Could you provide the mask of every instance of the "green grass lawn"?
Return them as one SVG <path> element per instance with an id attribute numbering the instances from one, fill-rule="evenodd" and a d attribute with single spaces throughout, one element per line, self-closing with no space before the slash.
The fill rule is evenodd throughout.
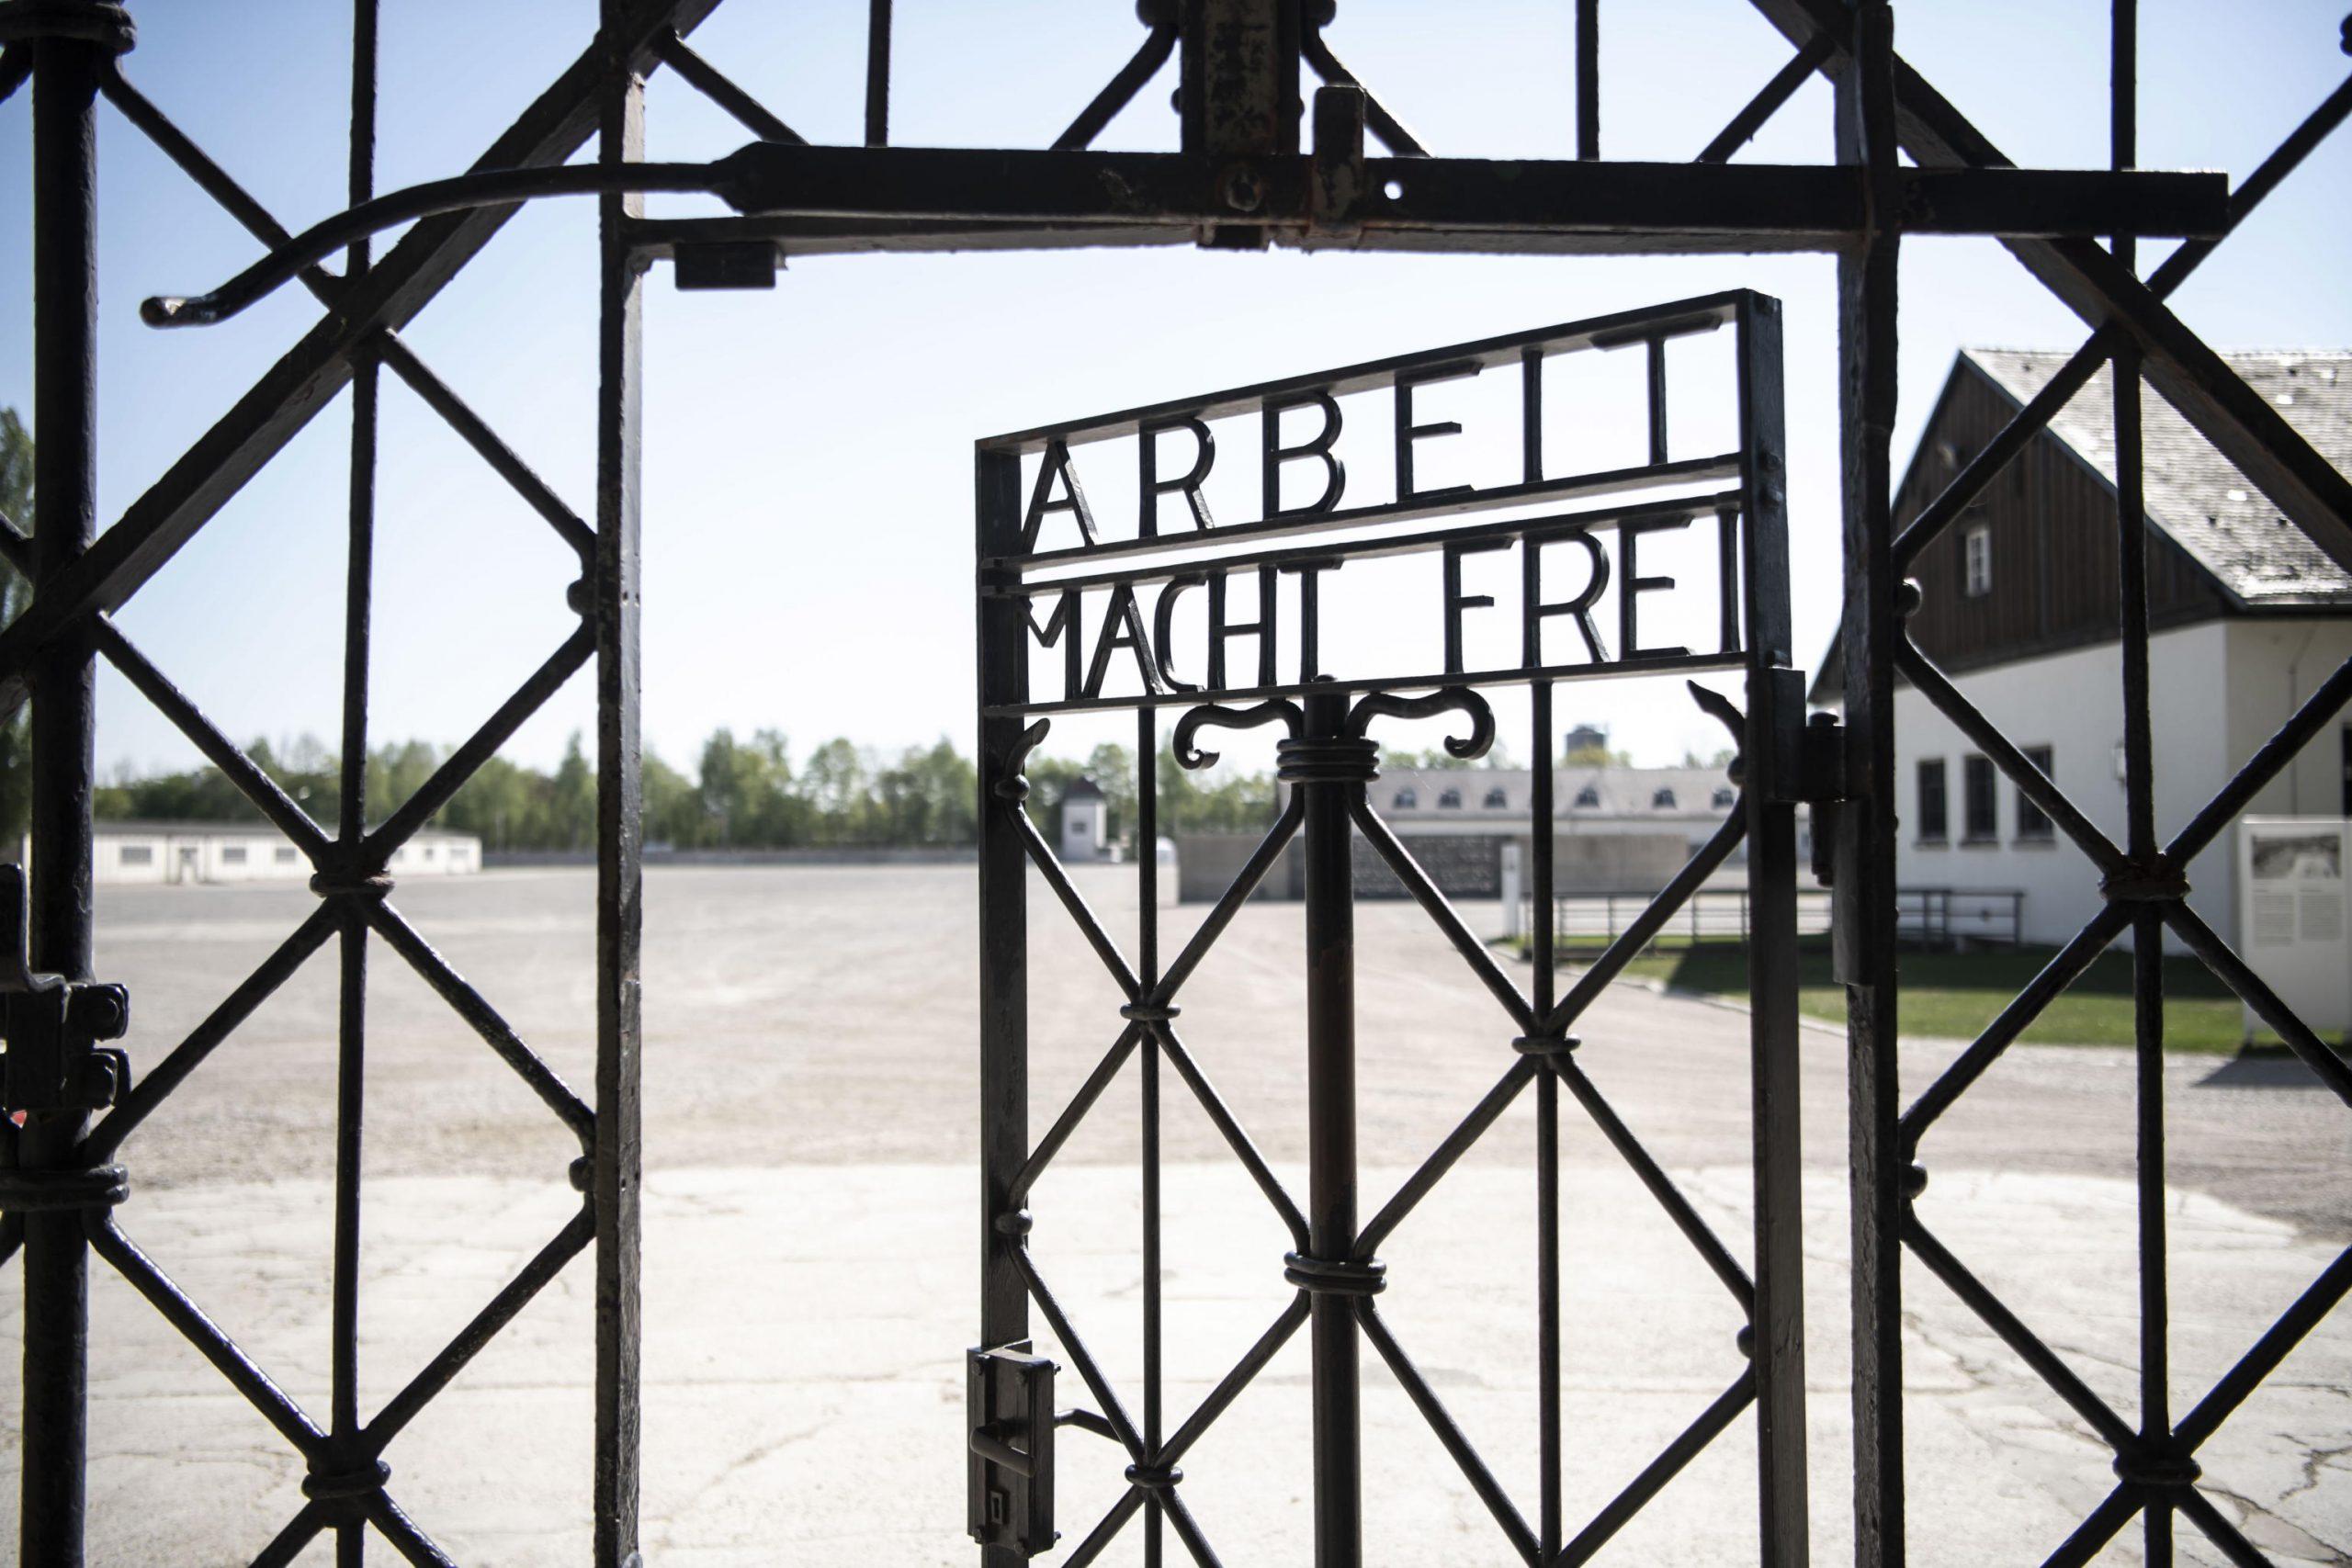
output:
<path id="1" fill-rule="evenodd" d="M 2027 948 L 1962 953 L 1905 952 L 1899 957 L 1901 1027 L 1905 1034 L 1972 1038 L 1983 1030 L 2049 960 L 2053 949 Z M 2052 1002 L 2020 1037 L 2030 1043 L 2131 1044 L 2134 1038 L 2131 956 L 2113 951 L 2102 954 L 2073 986 Z M 2235 1053 L 2244 1038 L 2239 1001 L 2196 959 L 2185 956 L 2165 958 L 2165 1043 L 2170 1049 L 2215 1053 Z M 1662 942 L 1632 963 L 1628 971 L 1679 990 L 1744 997 L 1747 985 L 1746 953 L 1733 942 L 1692 945 L 1685 938 L 1678 944 Z M 1800 953 L 1800 1009 L 1807 1015 L 1838 1021 L 1844 1019 L 1844 993 L 1833 979 L 1826 943 L 1810 940 Z M 1579 943 L 1563 953 L 1572 963 L 1598 953 L 1600 945 Z"/>

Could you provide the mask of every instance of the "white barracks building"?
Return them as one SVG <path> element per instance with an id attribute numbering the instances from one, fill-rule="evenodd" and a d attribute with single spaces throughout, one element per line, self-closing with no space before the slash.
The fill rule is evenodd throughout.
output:
<path id="1" fill-rule="evenodd" d="M 1915 640 L 2099 829 L 2119 843 L 2125 838 L 2111 378 L 2104 367 L 1922 556 L 1915 569 L 1924 599 L 1907 625 Z M 2177 832 L 2352 653 L 2352 577 L 2279 513 L 2159 395 L 2148 390 L 2143 400 L 2152 697 L 2158 837 Z M 1900 878 L 1906 885 L 2021 891 L 2024 939 L 2046 944 L 2070 940 L 2102 907 L 2093 866 L 1925 695 L 1905 682 L 1895 693 Z M 1915 516 L 2064 363 L 2064 354 L 1971 348 L 1959 355 L 1894 500 L 1898 525 Z M 2328 460 L 2352 471 L 2352 352 L 2235 352 L 2222 357 Z M 2252 815 L 2337 818 L 2352 814 L 2352 716 L 2337 715 L 2248 807 Z M 2188 867 L 2192 906 L 2220 932 L 2238 931 L 2236 825 Z M 1839 660 L 1833 647 L 1813 694 L 1817 704 L 1838 702 Z"/>
<path id="2" fill-rule="evenodd" d="M 114 820 L 95 823 L 94 874 L 97 883 L 189 885 L 307 879 L 312 870 L 297 847 L 267 823 Z M 481 840 L 471 834 L 421 831 L 395 852 L 387 870 L 396 878 L 470 874 L 481 870 Z"/>

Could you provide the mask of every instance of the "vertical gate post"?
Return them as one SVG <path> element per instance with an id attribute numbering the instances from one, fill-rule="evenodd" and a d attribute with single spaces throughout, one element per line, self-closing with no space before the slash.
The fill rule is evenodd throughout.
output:
<path id="1" fill-rule="evenodd" d="M 30 51 L 34 215 L 35 373 L 34 593 L 37 597 L 70 570 L 95 539 L 96 96 L 107 57 L 130 47 L 130 23 L 118 6 L 91 4 L 50 6 L 21 23 L 28 34 L 11 45 Z M 69 1207 L 24 1215 L 23 1422 L 19 1561 L 28 1568 L 79 1568 L 84 1561 L 88 1278 L 83 1213 Z M 94 771 L 95 644 L 86 620 L 62 630 L 28 660 L 32 754 L 29 966 L 81 982 L 93 977 L 91 795 Z M 16 1145 L 18 1168 L 37 1171 L 69 1166 L 89 1122 L 85 1109 L 31 1108 Z"/>
<path id="2" fill-rule="evenodd" d="M 595 1218 L 596 1394 L 594 1512 L 595 1568 L 637 1568 L 639 1553 L 640 1383 L 641 767 L 639 721 L 639 581 L 642 300 L 642 265 L 627 231 L 644 205 L 639 196 L 610 194 L 599 197 L 598 434 L 594 581 L 584 587 L 596 640 L 598 801 L 596 1133 L 591 1182 Z M 614 48 L 600 104 L 599 163 L 608 166 L 642 158 L 644 81 L 620 42 L 634 8 L 623 0 L 602 0 L 604 33 Z"/>
<path id="3" fill-rule="evenodd" d="M 1744 598 L 1747 710 L 1743 747 L 1749 887 L 1764 890 L 1761 898 L 1743 898 L 1750 991 L 1756 1302 L 1751 1348 L 1758 1389 L 1761 1562 L 1769 1568 L 1801 1568 L 1808 1562 L 1797 952 L 1795 807 L 1803 764 L 1797 750 L 1805 722 L 1804 678 L 1793 667 L 1789 590 L 1781 317 L 1777 300 L 1751 295 L 1740 306 L 1738 390 L 1746 495 Z"/>
<path id="4" fill-rule="evenodd" d="M 989 589 L 1018 586 L 1018 573 L 994 565 L 1019 553 L 1021 540 L 1020 459 L 1015 453 L 982 450 L 976 458 L 979 609 L 978 620 L 978 743 L 977 827 L 980 913 L 979 1017 L 982 1204 L 980 1346 L 989 1348 L 1024 1343 L 1030 1333 L 1028 1296 L 1017 1258 L 1023 1245 L 1012 1187 L 1028 1156 L 1026 852 L 1010 811 L 1024 810 L 1025 787 L 1017 772 L 1023 725 L 1017 716 L 986 716 L 990 709 L 1027 700 L 1026 602 Z M 982 1548 L 983 1568 L 1018 1568 L 1025 1554 L 1010 1545 Z"/>
<path id="5" fill-rule="evenodd" d="M 1900 609 L 1893 547 L 1891 444 L 1895 410 L 1899 197 L 1891 9 L 1883 0 L 1860 0 L 1852 11 L 1848 63 L 1835 84 L 1838 156 L 1856 172 L 1864 194 L 1865 231 L 1838 255 L 1844 594 L 1841 648 L 1847 709 L 1845 805 L 1840 812 L 1832 886 L 1837 971 L 1848 997 L 1853 1333 L 1854 1495 L 1857 1568 L 1900 1568 L 1905 1560 L 1900 1295 L 1901 1233 L 1907 1174 L 1898 1164 L 1894 675 Z"/>
<path id="6" fill-rule="evenodd" d="M 1344 1268 L 1355 1250 L 1357 1217 L 1354 953 L 1351 805 L 1362 797 L 1376 755 L 1372 741 L 1346 737 L 1347 696 L 1325 692 L 1306 697 L 1303 739 L 1282 744 L 1296 760 L 1287 771 L 1304 792 L 1304 909 L 1306 946 L 1310 1260 L 1294 1260 L 1295 1280 L 1313 1292 L 1310 1326 L 1317 1568 L 1358 1568 L 1362 1561 L 1360 1373 L 1354 1293 L 1328 1287 L 1343 1282 L 1325 1277 L 1334 1265 Z"/>

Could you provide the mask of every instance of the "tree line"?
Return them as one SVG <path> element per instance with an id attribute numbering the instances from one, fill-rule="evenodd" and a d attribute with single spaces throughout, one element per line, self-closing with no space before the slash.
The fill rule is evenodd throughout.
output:
<path id="1" fill-rule="evenodd" d="M 643 761 L 643 826 L 648 844 L 682 850 L 960 846 L 975 842 L 976 765 L 949 740 L 888 752 L 835 738 L 797 759 L 786 735 L 764 728 L 743 739 L 723 728 L 706 739 L 691 776 L 648 751 Z M 435 827 L 477 835 L 488 851 L 588 851 L 595 843 L 595 771 L 576 732 L 552 770 L 494 757 L 476 772 L 432 819 Z M 1157 810 L 1161 833 L 1247 833 L 1263 830 L 1276 809 L 1272 775 L 1221 766 L 1207 775 L 1183 770 L 1163 739 L 1157 773 Z M 223 774 L 209 766 L 140 776 L 123 772 L 94 792 L 93 812 L 100 820 L 256 821 L 262 815 Z M 1031 816 L 1050 837 L 1067 790 L 1081 777 L 1092 780 L 1104 796 L 1111 840 L 1131 841 L 1138 811 L 1136 758 L 1130 747 L 1104 743 L 1081 759 L 1033 754 L 1026 766 Z M 340 760 L 315 737 L 277 745 L 255 739 L 246 753 L 291 799 L 327 827 L 334 826 L 341 795 Z M 448 750 L 415 740 L 377 747 L 367 758 L 365 781 L 369 817 L 379 821 L 415 795 L 447 760 Z M 1396 767 L 1465 767 L 1439 750 L 1391 759 Z"/>
<path id="2" fill-rule="evenodd" d="M 835 738 L 799 756 L 783 733 L 763 728 L 744 739 L 723 728 L 706 739 L 692 774 L 648 751 L 642 766 L 644 832 L 650 845 L 686 850 L 970 845 L 975 840 L 978 780 L 974 762 L 948 739 L 888 752 Z M 576 732 L 551 770 L 495 757 L 472 774 L 432 820 L 435 827 L 478 835 L 488 851 L 586 851 L 595 843 L 596 773 Z M 1163 744 L 1157 806 L 1161 832 L 1248 832 L 1263 829 L 1275 809 L 1272 775 L 1219 768 L 1213 778 L 1186 773 Z M 209 767 L 141 775 L 123 772 L 94 792 L 94 814 L 102 820 L 254 821 L 261 815 L 224 775 Z M 1131 838 L 1137 810 L 1135 758 L 1130 749 L 1111 743 L 1080 759 L 1035 755 L 1028 761 L 1029 810 L 1049 834 L 1067 790 L 1083 776 L 1104 793 L 1113 839 Z M 316 738 L 277 744 L 255 740 L 247 754 L 288 795 L 325 826 L 334 827 L 341 797 L 341 761 Z M 379 821 L 416 794 L 448 759 L 448 750 L 413 739 L 376 748 L 365 762 L 368 816 Z"/>
<path id="3" fill-rule="evenodd" d="M 648 843 L 683 849 L 970 845 L 976 838 L 976 766 L 947 739 L 890 752 L 832 739 L 797 760 L 784 733 L 763 728 L 743 739 L 723 728 L 706 739 L 691 776 L 648 751 L 643 760 L 643 826 Z M 432 820 L 436 828 L 476 834 L 489 851 L 587 851 L 594 846 L 595 771 L 575 733 L 558 764 L 547 771 L 496 756 L 478 769 Z M 1163 739 L 1157 771 L 1159 827 L 1163 833 L 1245 833 L 1261 830 L 1276 810 L 1272 775 L 1221 767 L 1206 776 L 1183 770 Z M 141 775 L 123 770 L 94 792 L 93 814 L 103 820 L 259 821 L 263 815 L 215 768 Z M 1132 840 L 1137 809 L 1136 757 L 1125 745 L 1102 744 L 1083 760 L 1035 755 L 1027 761 L 1032 817 L 1050 834 L 1068 787 L 1084 776 L 1102 791 L 1113 841 Z M 334 827 L 341 800 L 341 760 L 313 736 L 275 746 L 257 739 L 247 750 L 254 763 L 322 826 Z M 449 749 L 416 739 L 373 749 L 365 761 L 368 815 L 379 821 L 413 796 L 448 759 Z M 9 853 L 27 829 L 30 797 L 27 718 L 23 709 L 0 720 L 0 856 Z M 0 409 L 0 517 L 22 536 L 32 525 L 33 441 L 15 409 Z M 0 558 L 0 626 L 22 609 L 31 585 Z M 1396 767 L 1468 767 L 1440 750 L 1390 759 Z M 1498 749 L 1483 765 L 1509 765 Z"/>

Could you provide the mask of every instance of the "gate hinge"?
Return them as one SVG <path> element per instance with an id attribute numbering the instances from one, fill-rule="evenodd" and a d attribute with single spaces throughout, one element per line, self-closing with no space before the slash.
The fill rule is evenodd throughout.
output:
<path id="1" fill-rule="evenodd" d="M 1812 874 L 1820 886 L 1832 886 L 1832 868 L 1842 802 L 1846 799 L 1846 730 L 1838 716 L 1825 712 L 1813 713 L 1799 725 L 1796 718 L 1804 712 L 1800 691 L 1798 699 L 1781 709 L 1789 716 L 1778 747 L 1780 766 L 1773 770 L 1772 778 L 1779 785 L 1771 798 L 1809 807 Z"/>
<path id="2" fill-rule="evenodd" d="M 1846 730 L 1838 715 L 1817 711 L 1810 715 L 1800 732 L 1795 800 L 1807 805 L 1834 807 L 1846 798 Z"/>
<path id="3" fill-rule="evenodd" d="M 1059 1537 L 1053 1521 L 1054 1434 L 1057 1423 L 1054 1397 L 1055 1362 L 1031 1353 L 1031 1345 L 1023 1341 L 989 1349 L 974 1348 L 967 1353 L 968 1429 L 967 1433 L 968 1527 L 971 1538 L 983 1546 L 1009 1548 L 1031 1558 L 1049 1551 Z"/>
<path id="4" fill-rule="evenodd" d="M 101 1110 L 111 1105 L 130 1083 L 128 1054 L 101 1047 L 101 1043 L 121 1038 L 130 1021 L 127 990 L 120 985 L 70 981 L 58 975 L 32 971 L 28 958 L 27 887 L 22 866 L 0 865 L 0 1109 L 11 1113 Z"/>

